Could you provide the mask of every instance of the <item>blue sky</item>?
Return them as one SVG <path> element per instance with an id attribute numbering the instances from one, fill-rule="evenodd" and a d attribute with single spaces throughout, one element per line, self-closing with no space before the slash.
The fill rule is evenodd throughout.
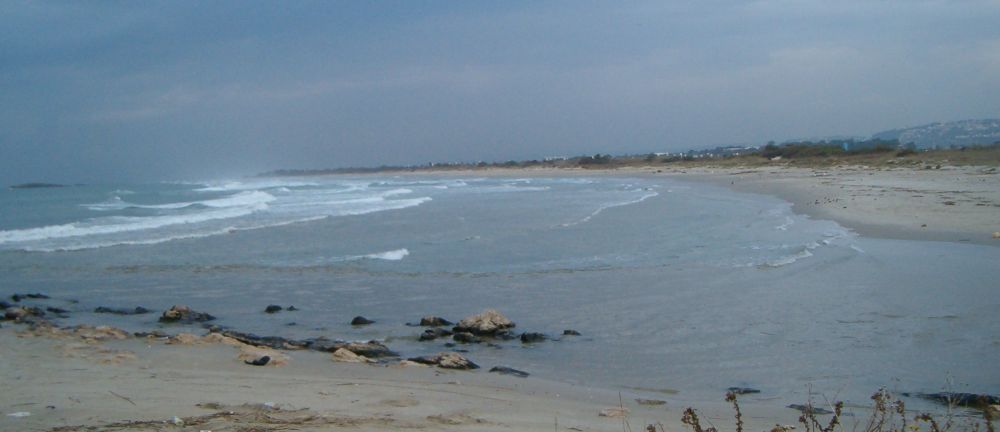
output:
<path id="1" fill-rule="evenodd" d="M 458 1 L 186 2 L 3 2 L 0 12 L 0 181 L 90 182 L 218 178 L 276 169 L 425 163 L 432 161 L 496 161 L 597 153 L 640 153 L 829 135 L 867 135 L 880 130 L 946 120 L 1000 117 L 1000 1 L 764 1 L 494 2 Z"/>

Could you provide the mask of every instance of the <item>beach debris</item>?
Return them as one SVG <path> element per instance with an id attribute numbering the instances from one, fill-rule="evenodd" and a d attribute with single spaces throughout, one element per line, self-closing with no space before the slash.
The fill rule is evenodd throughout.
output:
<path id="1" fill-rule="evenodd" d="M 536 343 L 541 342 L 547 339 L 547 336 L 541 333 L 533 332 L 527 332 L 520 335 L 520 339 L 522 343 Z"/>
<path id="2" fill-rule="evenodd" d="M 352 363 L 369 363 L 374 361 L 364 356 L 359 355 L 349 350 L 343 348 L 339 348 L 334 351 L 332 355 L 334 361 Z"/>
<path id="3" fill-rule="evenodd" d="M 179 426 L 183 427 L 185 424 L 184 420 L 177 416 L 173 416 L 169 422 L 175 425 L 175 426 Z"/>
<path id="4" fill-rule="evenodd" d="M 518 377 L 525 378 L 529 376 L 530 374 L 526 372 L 508 367 L 504 366 L 495 366 L 488 371 L 491 372 L 498 373 L 504 375 L 512 375 Z"/>
<path id="5" fill-rule="evenodd" d="M 161 331 L 157 330 L 152 330 L 154 331 L 146 332 L 142 331 L 133 333 L 133 336 L 140 338 L 169 338 L 170 335 Z"/>
<path id="6" fill-rule="evenodd" d="M 495 336 L 501 331 L 512 328 L 517 325 L 499 312 L 493 309 L 488 309 L 481 313 L 468 317 L 460 321 L 453 329 L 456 333 L 461 332 L 466 332 L 481 336 Z"/>
<path id="7" fill-rule="evenodd" d="M 482 342 L 482 339 L 468 332 L 456 332 L 452 337 L 454 341 L 461 343 L 478 343 Z"/>
<path id="8" fill-rule="evenodd" d="M 216 319 L 215 317 L 209 314 L 201 312 L 197 312 L 184 305 L 175 305 L 163 312 L 162 316 L 159 319 L 160 322 L 173 323 L 187 323 L 211 321 Z"/>
<path id="9" fill-rule="evenodd" d="M 351 324 L 352 326 L 356 326 L 367 325 L 375 323 L 375 321 L 371 320 L 368 319 L 362 316 L 357 316 L 352 319 Z"/>
<path id="10" fill-rule="evenodd" d="M 249 365 L 258 366 L 263 366 L 267 365 L 270 361 L 271 357 L 265 355 L 253 360 L 245 360 L 244 363 Z"/>
<path id="11" fill-rule="evenodd" d="M 51 298 L 47 295 L 39 293 L 35 293 L 31 294 L 12 294 L 11 299 L 15 302 L 19 302 L 24 299 L 49 299 Z"/>
<path id="12" fill-rule="evenodd" d="M 565 329 L 562 334 L 565 336 L 581 336 L 581 332 L 571 329 Z"/>
<path id="13" fill-rule="evenodd" d="M 144 314 L 152 312 L 152 311 L 143 307 L 139 306 L 132 309 L 124 308 L 115 308 L 100 306 L 94 309 L 94 313 L 110 314 L 119 315 L 137 315 Z"/>
<path id="14" fill-rule="evenodd" d="M 1000 239 L 1000 231 L 996 231 L 992 233 L 992 238 L 995 239 Z"/>
<path id="15" fill-rule="evenodd" d="M 760 393 L 761 391 L 757 389 L 748 387 L 729 387 L 727 390 L 737 395 L 751 394 Z"/>
<path id="16" fill-rule="evenodd" d="M 607 408 L 600 410 L 598 415 L 601 417 L 615 418 L 619 418 L 626 417 L 630 412 L 627 408 L 619 407 L 613 407 L 611 408 Z"/>
<path id="17" fill-rule="evenodd" d="M 485 419 L 470 416 L 463 413 L 454 413 L 452 414 L 443 414 L 427 416 L 426 419 L 432 422 L 444 425 L 484 424 L 493 424 Z"/>
<path id="18" fill-rule="evenodd" d="M 441 317 L 435 316 L 428 316 L 421 318 L 419 326 L 428 326 L 432 327 L 447 326 L 455 324 L 450 321 Z"/>
<path id="19" fill-rule="evenodd" d="M 422 341 L 427 341 L 436 339 L 442 337 L 452 336 L 454 334 L 449 330 L 437 327 L 427 329 L 420 335 L 419 340 Z"/>
<path id="20" fill-rule="evenodd" d="M 23 417 L 27 417 L 31 415 L 31 413 L 29 412 L 22 411 L 20 412 L 15 412 L 7 414 L 7 417 L 19 418 Z"/>
<path id="21" fill-rule="evenodd" d="M 809 405 L 791 404 L 786 407 L 797 410 L 805 414 L 822 415 L 826 415 L 833 414 L 833 412 L 824 408 L 816 407 Z"/>
<path id="22" fill-rule="evenodd" d="M 466 370 L 479 368 L 479 366 L 456 352 L 442 352 L 434 355 L 409 358 L 408 360 L 418 363 L 429 365 L 433 365 L 441 368 L 450 369 Z"/>
<path id="23" fill-rule="evenodd" d="M 638 398 L 634 400 L 639 404 L 646 406 L 654 406 L 665 405 L 667 401 L 656 399 L 648 399 Z"/>
<path id="24" fill-rule="evenodd" d="M 279 305 L 275 305 L 271 304 L 273 305 L 268 305 L 263 312 L 271 314 L 279 312 L 283 310 L 283 307 Z"/>

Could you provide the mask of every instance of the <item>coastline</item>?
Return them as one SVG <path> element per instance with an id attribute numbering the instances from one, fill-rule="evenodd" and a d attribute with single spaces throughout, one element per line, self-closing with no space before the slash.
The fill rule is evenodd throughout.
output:
<path id="1" fill-rule="evenodd" d="M 741 192 L 774 196 L 793 204 L 792 211 L 817 219 L 831 220 L 866 237 L 902 240 L 939 241 L 994 246 L 1000 246 L 1000 239 L 992 237 L 994 232 L 1000 232 L 1000 171 L 996 167 L 971 165 L 945 166 L 935 169 L 916 167 L 872 167 L 864 165 L 846 165 L 815 167 L 798 167 L 785 164 L 775 164 L 764 166 L 726 166 L 698 165 L 634 166 L 615 168 L 492 168 L 472 170 L 426 170 L 396 174 L 417 176 L 528 177 L 614 176 L 661 176 L 683 181 L 703 182 Z"/>

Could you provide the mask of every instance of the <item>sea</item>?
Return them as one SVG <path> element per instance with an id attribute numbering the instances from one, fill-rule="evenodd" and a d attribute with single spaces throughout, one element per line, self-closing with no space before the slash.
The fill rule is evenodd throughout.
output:
<path id="1" fill-rule="evenodd" d="M 776 404 L 837 399 L 868 406 L 870 394 L 883 387 L 895 392 L 1000 392 L 1000 248 L 983 245 L 865 238 L 831 221 L 800 216 L 782 199 L 660 176 L 568 175 L 382 174 L 378 175 L 244 178 L 235 180 L 96 185 L 0 190 L 0 295 L 41 292 L 54 298 L 45 303 L 71 311 L 59 324 L 110 324 L 131 331 L 202 332 L 200 325 L 160 325 L 158 312 L 178 303 L 217 316 L 216 324 L 264 336 L 382 341 L 406 358 L 457 348 L 485 369 L 501 365 L 529 372 L 534 379 L 637 393 L 669 394 L 692 402 L 720 400 L 729 386 L 754 387 Z M 550 339 L 533 345 L 512 341 L 446 347 L 447 340 L 417 341 L 422 328 L 408 325 L 432 314 L 456 321 L 491 307 L 515 321 L 519 332 L 542 332 Z M 92 313 L 97 306 L 153 309 L 153 314 L 123 316 Z M 264 314 L 270 303 L 299 310 Z M 350 326 L 357 315 L 376 321 L 371 326 Z M 562 336 L 566 329 L 578 330 L 581 336 Z"/>

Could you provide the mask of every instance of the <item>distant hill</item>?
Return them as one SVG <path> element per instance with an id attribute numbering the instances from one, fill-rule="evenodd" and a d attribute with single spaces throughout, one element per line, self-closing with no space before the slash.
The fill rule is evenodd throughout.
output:
<path id="1" fill-rule="evenodd" d="M 1000 119 L 984 119 L 982 120 L 967 120 L 939 123 L 933 123 L 921 126 L 884 131 L 872 135 L 872 139 L 881 139 L 885 140 L 898 139 L 900 143 L 913 143 L 919 148 L 932 148 L 936 147 L 943 148 L 976 145 L 985 145 L 1000 142 Z"/>

